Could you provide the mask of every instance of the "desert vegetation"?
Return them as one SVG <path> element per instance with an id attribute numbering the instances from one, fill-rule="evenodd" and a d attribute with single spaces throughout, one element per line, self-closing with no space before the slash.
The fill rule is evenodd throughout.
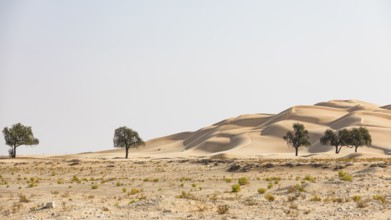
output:
<path id="1" fill-rule="evenodd" d="M 79 219 L 83 218 L 148 219 L 159 217 L 163 219 L 190 218 L 204 219 L 209 218 L 232 218 L 237 219 L 263 217 L 277 219 L 297 218 L 312 219 L 355 219 L 360 218 L 369 219 L 389 216 L 391 196 L 389 182 L 391 178 L 391 159 L 267 159 L 230 159 L 226 160 L 200 159 L 171 159 L 151 160 L 147 159 L 127 160 L 82 160 L 49 158 L 30 160 L 20 158 L 18 162 L 0 161 L 0 218 L 31 219 L 56 219 L 66 216 Z M 43 205 L 49 202 L 55 203 L 55 208 L 47 208 Z M 240 167 L 234 171 L 229 171 L 231 167 Z"/>

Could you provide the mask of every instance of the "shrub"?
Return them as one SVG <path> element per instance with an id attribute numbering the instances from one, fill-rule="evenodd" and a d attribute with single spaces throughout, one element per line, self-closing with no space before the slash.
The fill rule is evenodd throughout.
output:
<path id="1" fill-rule="evenodd" d="M 360 208 L 365 208 L 367 205 L 367 201 L 366 201 L 361 200 L 357 202 L 357 207 Z"/>
<path id="2" fill-rule="evenodd" d="M 80 182 L 81 184 L 81 180 L 76 176 L 73 176 L 72 180 L 71 178 L 71 183 L 74 183 L 75 182 L 79 184 Z"/>
<path id="3" fill-rule="evenodd" d="M 132 188 L 128 193 L 128 195 L 132 195 L 136 194 L 140 192 L 140 190 L 136 188 Z"/>
<path id="4" fill-rule="evenodd" d="M 27 198 L 27 196 L 23 194 L 19 194 L 19 202 L 27 203 L 31 201 Z"/>
<path id="5" fill-rule="evenodd" d="M 272 183 L 268 183 L 267 188 L 270 189 L 274 186 L 273 185 Z"/>
<path id="6" fill-rule="evenodd" d="M 384 196 L 380 195 L 375 195 L 374 194 L 373 199 L 379 201 L 383 204 L 386 203 L 386 200 Z"/>
<path id="7" fill-rule="evenodd" d="M 288 190 L 288 192 L 291 193 L 299 191 L 299 192 L 303 192 L 305 191 L 304 186 L 300 184 L 295 184 L 297 185 L 291 186 Z"/>
<path id="8" fill-rule="evenodd" d="M 352 199 L 354 202 L 358 202 L 361 201 L 361 197 L 362 196 L 356 195 L 352 197 Z"/>
<path id="9" fill-rule="evenodd" d="M 238 181 L 239 185 L 242 185 L 240 186 L 245 185 L 249 184 L 249 182 L 247 178 L 248 177 L 241 177 L 241 179 L 240 177 Z"/>
<path id="10" fill-rule="evenodd" d="M 316 178 L 310 175 L 306 175 L 304 178 L 305 181 L 311 182 L 315 182 Z"/>
<path id="11" fill-rule="evenodd" d="M 226 204 L 222 205 L 219 205 L 217 208 L 217 213 L 221 215 L 228 213 L 229 209 L 229 206 Z"/>
<path id="12" fill-rule="evenodd" d="M 196 200 L 196 197 L 192 194 L 190 192 L 182 191 L 181 195 L 176 196 L 176 198 L 191 199 Z"/>
<path id="13" fill-rule="evenodd" d="M 321 201 L 321 198 L 317 195 L 313 195 L 313 197 L 309 200 L 312 201 Z"/>
<path id="14" fill-rule="evenodd" d="M 266 191 L 266 189 L 264 188 L 259 188 L 258 191 L 259 194 L 264 194 Z"/>
<path id="15" fill-rule="evenodd" d="M 98 185 L 92 185 L 91 188 L 93 189 L 97 189 L 98 187 Z"/>
<path id="16" fill-rule="evenodd" d="M 241 188 L 239 184 L 234 184 L 232 187 L 232 192 L 240 192 Z"/>
<path id="17" fill-rule="evenodd" d="M 352 179 L 352 176 L 348 173 L 341 170 L 338 172 L 339 179 L 345 181 L 350 181 L 351 183 Z"/>
<path id="18" fill-rule="evenodd" d="M 269 194 L 265 194 L 264 198 L 268 201 L 270 202 L 275 200 L 275 197 L 271 194 L 267 193 Z"/>

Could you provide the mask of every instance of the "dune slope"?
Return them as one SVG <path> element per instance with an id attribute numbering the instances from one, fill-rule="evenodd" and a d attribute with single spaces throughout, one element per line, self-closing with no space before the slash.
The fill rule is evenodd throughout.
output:
<path id="1" fill-rule="evenodd" d="M 365 126 L 370 132 L 373 138 L 373 143 L 371 147 L 363 147 L 358 150 L 361 152 L 391 155 L 391 111 L 388 105 L 381 107 L 373 104 L 355 100 L 334 100 L 332 101 L 318 103 L 312 106 L 295 106 L 275 115 L 269 114 L 249 114 L 227 119 L 209 126 L 200 129 L 194 132 L 188 132 L 150 140 L 143 151 L 156 151 L 156 153 L 173 152 L 180 152 L 184 154 L 199 155 L 210 155 L 227 154 L 241 156 L 246 156 L 268 154 L 277 154 L 292 153 L 293 149 L 287 145 L 281 137 L 288 131 L 292 129 L 292 124 L 298 122 L 304 124 L 310 133 L 312 146 L 301 149 L 301 154 L 309 154 L 327 152 L 332 153 L 334 149 L 329 146 L 323 146 L 319 143 L 319 139 L 326 129 L 330 129 L 337 130 L 343 128 L 349 128 L 361 126 Z M 353 149 L 344 149 L 343 151 L 353 153 Z"/>

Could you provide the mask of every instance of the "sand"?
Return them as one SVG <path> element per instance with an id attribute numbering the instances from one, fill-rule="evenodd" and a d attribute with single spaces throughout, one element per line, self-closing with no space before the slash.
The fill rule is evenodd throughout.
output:
<path id="1" fill-rule="evenodd" d="M 124 159 L 124 149 L 113 149 L 97 152 L 91 152 L 69 155 L 26 156 L 13 159 L 0 159 L 0 219 L 391 219 L 391 192 L 390 188 L 391 174 L 391 108 L 353 100 L 337 100 L 317 104 L 313 106 L 295 106 L 275 115 L 267 114 L 248 114 L 224 120 L 193 132 L 185 132 L 147 141 L 146 145 L 129 151 L 129 159 Z M 372 146 L 359 148 L 359 152 L 355 154 L 353 148 L 343 148 L 340 154 L 335 154 L 333 147 L 319 145 L 319 138 L 326 129 L 351 128 L 364 125 L 370 132 L 373 140 Z M 294 157 L 294 149 L 288 146 L 282 137 L 297 122 L 304 124 L 310 133 L 312 146 L 300 148 L 298 157 Z M 240 192 L 232 192 L 232 187 L 244 176 L 249 182 L 241 186 Z M 55 204 L 55 208 L 45 207 L 52 202 Z M 257 191 L 263 187 L 266 192 L 261 194 Z M 347 172 L 344 177 L 340 171 Z"/>

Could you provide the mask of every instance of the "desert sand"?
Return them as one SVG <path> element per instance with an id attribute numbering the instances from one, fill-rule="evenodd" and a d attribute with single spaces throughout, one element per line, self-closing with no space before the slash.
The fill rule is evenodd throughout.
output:
<path id="1" fill-rule="evenodd" d="M 249 114 L 227 119 L 194 132 L 185 132 L 155 139 L 148 141 L 145 146 L 130 150 L 128 160 L 124 159 L 124 149 L 118 149 L 69 155 L 27 156 L 11 159 L 0 159 L 0 219 L 391 219 L 391 193 L 390 189 L 391 173 L 391 106 L 380 106 L 360 101 L 348 100 L 323 102 L 312 106 L 295 106 L 275 115 L 267 114 Z M 340 154 L 335 154 L 333 147 L 319 145 L 319 138 L 326 129 L 351 128 L 364 125 L 372 135 L 373 143 L 371 147 L 362 147 L 357 154 L 352 148 L 343 148 Z M 299 149 L 299 157 L 294 157 L 294 150 L 281 138 L 296 122 L 300 122 L 309 130 L 312 146 Z M 242 183 L 238 192 L 234 192 L 233 185 Z"/>

